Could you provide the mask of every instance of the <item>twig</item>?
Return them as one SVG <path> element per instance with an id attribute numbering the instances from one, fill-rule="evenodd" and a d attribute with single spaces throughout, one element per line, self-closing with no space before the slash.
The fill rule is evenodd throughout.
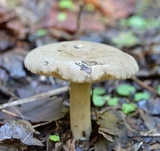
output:
<path id="1" fill-rule="evenodd" d="M 81 21 L 80 23 L 81 19 L 81 18 L 84 6 L 83 0 L 81 1 L 80 2 L 79 7 L 79 11 L 77 17 L 77 30 L 75 36 L 74 34 L 74 39 L 77 40 L 80 38 L 80 25 Z"/>
<path id="2" fill-rule="evenodd" d="M 156 129 L 152 129 L 152 130 L 145 132 L 140 132 L 140 136 L 149 137 L 160 137 L 160 133 L 156 132 L 157 130 Z"/>
<path id="3" fill-rule="evenodd" d="M 153 93 L 159 96 L 160 96 L 160 93 L 157 92 L 157 90 L 150 86 L 146 84 L 142 81 L 136 77 L 135 77 L 131 79 L 133 79 L 133 80 L 139 84 L 139 85 Z"/>
<path id="4" fill-rule="evenodd" d="M 4 88 L 6 87 L 0 86 L 0 91 L 7 95 L 8 96 L 12 97 L 16 99 L 18 99 L 18 98 L 13 92 L 6 89 Z"/>
<path id="5" fill-rule="evenodd" d="M 34 125 L 31 126 L 34 128 L 35 128 L 49 124 L 54 121 L 51 121 L 53 120 L 49 121 L 46 122 L 42 123 L 41 123 Z"/>
<path id="6" fill-rule="evenodd" d="M 49 97 L 55 95 L 65 92 L 68 90 L 68 86 L 64 86 L 66 87 L 62 87 L 55 90 L 50 91 L 36 95 L 26 98 L 17 100 L 12 102 L 7 103 L 0 105 L 0 110 L 5 108 L 8 107 L 19 105 L 26 103 L 32 102 L 40 99 Z"/>
<path id="7" fill-rule="evenodd" d="M 9 115 L 10 116 L 16 117 L 20 118 L 20 116 L 15 113 L 12 112 L 4 109 L 0 110 L 4 113 Z"/>

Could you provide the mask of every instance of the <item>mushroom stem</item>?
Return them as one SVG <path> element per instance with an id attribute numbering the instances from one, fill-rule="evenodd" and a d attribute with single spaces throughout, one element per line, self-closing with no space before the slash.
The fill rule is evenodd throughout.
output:
<path id="1" fill-rule="evenodd" d="M 91 84 L 87 83 L 71 83 L 70 86 L 70 112 L 71 128 L 73 136 L 76 139 L 84 139 L 88 140 L 90 136 L 91 132 L 91 116 L 90 111 L 91 113 L 90 104 L 90 90 Z"/>

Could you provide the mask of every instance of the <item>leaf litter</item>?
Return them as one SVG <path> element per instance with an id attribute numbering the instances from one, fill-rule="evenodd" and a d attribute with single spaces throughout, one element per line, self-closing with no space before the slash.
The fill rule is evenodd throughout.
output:
<path id="1" fill-rule="evenodd" d="M 32 136 L 35 134 L 39 134 L 39 132 L 37 132 L 37 131 L 33 129 L 32 125 L 27 121 L 21 120 L 17 121 L 10 121 L 5 124 L 4 125 L 0 127 L 0 141 L 2 141 L 2 142 L 6 140 L 8 140 L 17 139 L 21 141 L 21 143 L 28 145 L 30 145 L 43 146 L 42 142 Z"/>
<path id="2" fill-rule="evenodd" d="M 132 0 L 127 1 L 119 0 L 110 1 L 85 0 L 83 4 L 90 5 L 90 8 L 85 7 L 81 15 L 80 25 L 81 31 L 80 39 L 101 42 L 119 47 L 135 57 L 139 64 L 140 70 L 136 77 L 130 80 L 122 81 L 111 81 L 95 84 L 95 87 L 101 87 L 105 89 L 104 94 L 96 95 L 99 102 L 98 108 L 93 105 L 92 109 L 93 131 L 89 142 L 81 141 L 75 141 L 71 136 L 68 114 L 65 116 L 68 110 L 64 111 L 63 109 L 68 109 L 69 103 L 67 93 L 63 94 L 58 94 L 34 101 L 14 106 L 3 108 L 0 113 L 1 128 L 17 127 L 9 130 L 10 134 L 3 133 L 2 141 L 0 145 L 0 150 L 4 150 L 8 151 L 13 150 L 17 151 L 26 150 L 50 151 L 55 150 L 59 151 L 64 150 L 101 150 L 130 151 L 135 150 L 139 151 L 152 150 L 160 150 L 160 129 L 159 88 L 159 59 L 160 55 L 159 44 L 160 38 L 158 34 L 160 30 L 157 24 L 159 13 L 159 5 L 158 1 L 154 0 L 154 2 L 142 1 L 136 2 Z M 14 5 L 6 1 L 0 1 L 0 100 L 0 104 L 8 103 L 30 97 L 52 89 L 56 89 L 68 85 L 64 82 L 55 80 L 47 77 L 46 78 L 30 74 L 24 69 L 23 62 L 26 53 L 33 48 L 51 42 L 74 39 L 74 35 L 77 31 L 77 17 L 79 9 L 79 2 L 70 3 L 67 7 L 71 4 L 73 8 L 59 8 L 58 2 L 54 0 L 48 1 L 30 2 L 18 0 L 14 0 Z M 117 93 L 117 88 L 124 84 L 129 84 L 136 90 L 127 92 L 127 90 Z M 59 141 L 55 143 L 48 140 L 50 135 L 55 135 L 60 137 Z M 131 105 L 136 103 L 137 107 L 130 111 L 128 105 L 125 112 L 123 110 L 124 104 Z M 31 140 L 43 142 L 44 146 L 39 147 L 31 144 Z M 30 141 L 26 144 L 23 142 L 26 135 Z M 107 103 L 111 98 L 116 98 L 115 102 Z M 25 126 L 23 127 L 24 122 L 29 127 L 29 132 Z M 18 133 L 14 136 L 11 135 L 18 129 Z M 117 36 L 124 38 L 116 40 Z M 32 123 L 26 123 L 25 118 Z M 18 122 L 19 117 L 23 122 Z M 139 30 L 142 26 L 144 30 Z M 36 134 L 38 130 L 41 134 Z M 9 138 L 5 141 L 5 136 Z M 125 42 L 126 36 L 128 41 Z M 35 131 L 32 126 L 36 127 Z M 62 18 L 58 19 L 59 15 Z"/>

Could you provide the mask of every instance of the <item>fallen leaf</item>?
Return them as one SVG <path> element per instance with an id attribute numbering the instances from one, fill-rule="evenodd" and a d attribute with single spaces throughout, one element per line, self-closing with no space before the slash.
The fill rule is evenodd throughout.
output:
<path id="1" fill-rule="evenodd" d="M 25 39 L 26 37 L 27 32 L 27 28 L 25 28 L 25 27 L 20 20 L 16 19 L 12 20 L 8 22 L 7 21 L 6 27 L 9 29 L 11 33 L 19 39 Z"/>
<path id="2" fill-rule="evenodd" d="M 0 143 L 0 150 L 3 151 L 22 151 L 19 145 L 13 144 L 14 145 L 10 144 Z"/>
<path id="3" fill-rule="evenodd" d="M 94 0 L 85 0 L 86 5 L 87 4 L 90 3 L 94 5 L 100 12 L 108 18 L 113 20 L 123 18 L 129 16 L 129 15 L 134 13 L 135 9 L 135 4 L 134 0 L 100 0 L 102 1 Z"/>
<path id="4" fill-rule="evenodd" d="M 160 103 L 160 99 L 158 98 L 150 98 L 148 101 L 144 100 L 138 102 L 138 106 L 139 108 L 144 110 L 146 112 L 151 115 L 159 115 L 160 113 L 160 107 L 159 109 Z"/>
<path id="5" fill-rule="evenodd" d="M 102 136 L 104 135 L 100 135 L 98 141 L 96 141 L 94 149 L 96 150 L 94 151 L 110 151 L 111 149 L 111 145 L 109 145 L 109 144 L 105 137 Z"/>
<path id="6" fill-rule="evenodd" d="M 28 121 L 20 120 L 16 121 L 10 121 L 5 124 L 4 125 L 0 127 L 0 141 L 8 140 L 17 139 L 21 140 L 22 143 L 28 145 L 32 145 L 43 146 L 43 144 L 38 139 L 33 137 L 34 133 L 37 134 L 40 132 L 35 131 L 32 126 Z"/>
<path id="7" fill-rule="evenodd" d="M 160 104 L 160 99 L 159 98 L 153 99 L 153 98 L 148 101 L 146 103 L 148 109 L 148 113 L 151 115 L 160 115 L 160 106 L 159 108 Z"/>
<path id="8" fill-rule="evenodd" d="M 66 143 L 67 144 L 63 145 L 64 150 L 67 151 L 76 151 L 76 139 L 71 140 L 70 138 Z"/>
<path id="9" fill-rule="evenodd" d="M 157 127 L 158 125 L 157 121 L 155 120 L 157 119 L 149 115 L 142 110 L 139 110 L 140 115 L 144 122 L 147 128 L 151 131 Z"/>
<path id="10" fill-rule="evenodd" d="M 27 53 L 26 51 L 18 50 L 14 50 L 16 51 L 12 51 L 5 53 L 1 56 L 0 57 L 0 65 L 4 67 L 9 73 L 11 77 L 17 78 L 24 77 L 26 74 L 25 70 L 24 72 L 23 62 L 25 57 Z"/>
<path id="11" fill-rule="evenodd" d="M 111 135 L 104 132 L 100 129 L 99 129 L 98 133 L 102 135 L 103 135 L 103 137 L 107 139 L 109 141 L 113 142 L 114 141 Z"/>
<path id="12" fill-rule="evenodd" d="M 9 36 L 8 37 L 7 33 L 3 32 L 0 32 L 0 52 L 2 52 L 9 49 L 13 48 L 16 44 L 15 40 Z"/>
<path id="13" fill-rule="evenodd" d="M 160 150 L 160 144 L 159 143 L 155 143 L 151 145 L 150 148 L 152 150 Z"/>
<path id="14" fill-rule="evenodd" d="M 8 72 L 4 67 L 0 66 L 0 80 L 1 86 L 5 85 L 9 78 L 9 73 Z"/>
<path id="15" fill-rule="evenodd" d="M 14 11 L 12 10 L 7 9 L 1 6 L 0 7 L 0 24 L 5 23 L 10 20 L 14 18 L 15 16 L 16 18 L 16 15 Z"/>
<path id="16" fill-rule="evenodd" d="M 113 110 L 112 111 L 108 111 L 101 115 L 100 116 L 98 120 L 97 119 L 97 123 L 99 126 L 98 132 L 104 136 L 108 141 L 113 141 L 114 143 L 123 142 L 127 141 L 128 139 L 127 131 L 130 130 L 128 126 L 126 124 L 122 115 L 119 111 Z"/>

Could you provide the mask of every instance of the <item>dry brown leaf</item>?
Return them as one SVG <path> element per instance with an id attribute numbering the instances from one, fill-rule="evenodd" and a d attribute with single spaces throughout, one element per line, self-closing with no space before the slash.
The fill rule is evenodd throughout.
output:
<path id="1" fill-rule="evenodd" d="M 76 139 L 71 140 L 70 138 L 63 147 L 64 151 L 76 151 L 76 147 L 75 142 L 76 144 Z"/>
<path id="2" fill-rule="evenodd" d="M 43 146 L 42 142 L 38 140 L 39 139 L 33 137 L 34 133 L 36 134 L 40 133 L 38 132 L 37 131 L 33 129 L 32 125 L 27 121 L 21 120 L 17 120 L 19 121 L 10 121 L 5 124 L 4 125 L 0 127 L 0 141 L 10 140 L 13 141 L 13 139 L 17 139 L 21 141 L 24 144 L 28 145 L 32 145 Z"/>
<path id="3" fill-rule="evenodd" d="M 111 135 L 108 134 L 103 132 L 104 131 L 98 131 L 99 134 L 103 135 L 103 137 L 112 142 L 114 141 L 111 136 Z"/>
<path id="4" fill-rule="evenodd" d="M 95 7 L 96 8 L 103 14 L 108 18 L 112 20 L 117 19 L 118 19 L 126 17 L 131 14 L 135 11 L 135 0 L 85 0 L 84 2 L 87 4 L 93 4 Z"/>
<path id="5" fill-rule="evenodd" d="M 13 19 L 15 20 L 12 20 L 8 22 L 7 23 L 6 25 L 9 30 L 19 39 L 25 39 L 26 37 L 27 32 L 27 28 L 23 25 L 21 21 L 17 19 Z"/>
<path id="6" fill-rule="evenodd" d="M 5 23 L 10 20 L 16 17 L 16 15 L 14 11 L 12 10 L 7 9 L 1 6 L 0 7 L 0 24 Z"/>
<path id="7" fill-rule="evenodd" d="M 23 63 L 25 57 L 27 53 L 28 52 L 24 51 L 17 49 L 18 50 L 8 52 L 1 56 L 0 57 L 0 65 L 4 67 L 6 69 L 7 69 L 11 77 L 20 78 L 20 77 L 24 77 L 26 74 L 24 70 Z"/>
<path id="8" fill-rule="evenodd" d="M 153 150 L 160 150 L 160 144 L 158 143 L 154 143 L 156 144 L 151 145 L 150 149 Z"/>
<path id="9" fill-rule="evenodd" d="M 101 127 L 99 127 L 98 131 L 99 129 L 99 131 L 107 133 L 111 135 L 115 135 L 115 132 L 112 131 L 112 129 L 108 129 Z"/>
<path id="10" fill-rule="evenodd" d="M 107 140 L 117 142 L 117 143 L 123 141 L 127 141 L 128 139 L 128 130 L 131 130 L 128 126 L 124 120 L 124 118 L 121 113 L 122 112 L 120 112 L 116 110 L 111 110 L 113 111 L 108 111 L 101 115 L 100 116 L 100 117 L 97 122 L 97 123 L 99 126 L 98 132 L 104 136 Z"/>

